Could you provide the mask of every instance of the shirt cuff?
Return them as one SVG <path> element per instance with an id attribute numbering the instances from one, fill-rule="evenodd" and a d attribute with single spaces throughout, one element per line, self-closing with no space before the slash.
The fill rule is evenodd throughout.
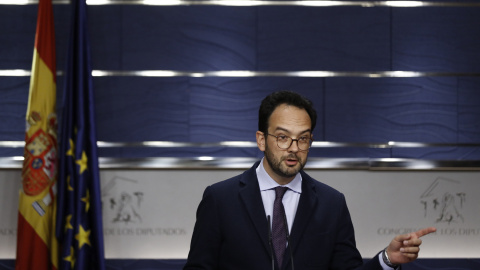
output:
<path id="1" fill-rule="evenodd" d="M 388 264 L 387 266 L 383 260 L 383 251 L 379 253 L 378 258 L 381 266 L 383 270 L 393 270 L 402 269 L 399 267 L 393 268 L 388 266 Z"/>
<path id="2" fill-rule="evenodd" d="M 383 270 L 395 270 L 394 268 L 387 266 L 384 262 L 382 257 L 383 255 L 381 252 L 378 257 L 380 264 Z"/>

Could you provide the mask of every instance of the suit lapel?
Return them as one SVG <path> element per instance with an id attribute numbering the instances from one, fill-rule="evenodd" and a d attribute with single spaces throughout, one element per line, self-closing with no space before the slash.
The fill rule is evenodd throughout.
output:
<path id="1" fill-rule="evenodd" d="M 259 163 L 260 162 L 256 162 L 253 167 L 245 172 L 240 180 L 240 185 L 239 196 L 243 203 L 260 238 L 265 248 L 270 255 L 270 250 L 269 246 L 268 237 L 269 232 L 268 227 L 269 225 L 266 217 L 257 177 L 256 174 L 256 169 Z"/>
<path id="2" fill-rule="evenodd" d="M 294 252 L 298 246 L 301 240 L 303 233 L 307 226 L 317 204 L 316 192 L 311 178 L 301 170 L 302 178 L 302 192 L 296 213 L 293 225 L 291 230 L 290 241 L 292 245 L 292 252 Z M 290 254 L 288 248 L 284 258 L 285 262 L 284 267 L 290 262 Z"/>

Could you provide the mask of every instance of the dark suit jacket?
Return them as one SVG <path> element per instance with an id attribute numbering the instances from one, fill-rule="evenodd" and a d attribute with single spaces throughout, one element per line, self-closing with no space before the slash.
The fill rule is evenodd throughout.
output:
<path id="1" fill-rule="evenodd" d="M 254 166 L 242 174 L 207 187 L 197 211 L 197 218 L 193 233 L 189 255 L 184 270 L 190 269 L 249 270 L 267 270 L 272 269 L 272 257 L 268 239 L 269 233 L 267 220 L 256 175 L 257 162 Z M 289 245 L 292 249 L 294 266 L 294 270 L 315 269 L 319 270 L 336 269 L 340 270 L 355 269 L 382 270 L 377 256 L 364 265 L 355 244 L 354 231 L 347 205 L 343 194 L 330 187 L 315 180 L 302 171 L 302 192 L 295 218 L 293 223 Z M 289 249 L 286 250 L 282 269 L 292 269 Z"/>

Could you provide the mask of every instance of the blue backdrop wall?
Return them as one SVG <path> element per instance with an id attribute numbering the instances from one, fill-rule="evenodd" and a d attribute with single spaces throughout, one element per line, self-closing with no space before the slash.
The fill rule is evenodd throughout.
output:
<path id="1" fill-rule="evenodd" d="M 474 1 L 451 1 L 422 1 L 436 5 L 406 8 L 377 5 L 365 7 L 354 4 L 330 7 L 316 7 L 281 5 L 244 7 L 209 5 L 154 6 L 139 4 L 92 5 L 88 7 L 93 69 L 112 72 L 93 77 L 96 100 L 98 140 L 109 142 L 169 141 L 200 143 L 230 141 L 255 141 L 258 104 L 269 92 L 285 89 L 296 91 L 312 99 L 320 116 L 314 134 L 315 141 L 345 142 L 349 143 L 410 142 L 440 144 L 440 147 L 387 149 L 366 147 L 313 149 L 311 155 L 317 157 L 411 158 L 415 159 L 480 161 L 480 6 Z M 0 5 L 0 70 L 30 70 L 35 32 L 37 4 L 25 5 Z M 25 114 L 28 97 L 29 76 L 0 75 L 0 141 L 20 141 L 24 139 Z M 261 157 L 256 148 L 201 147 L 125 149 L 121 148 L 99 149 L 102 157 L 127 158 L 150 157 Z M 54 4 L 58 71 L 63 71 L 69 34 L 70 6 L 66 4 Z M 424 265 L 407 269 L 480 269 L 477 260 L 448 260 L 437 265 L 427 260 Z M 145 266 L 140 262 L 111 260 L 111 269 L 178 269 L 178 262 L 151 262 L 153 266 Z M 23 156 L 22 147 L 0 147 L 0 157 Z M 184 72 L 177 76 L 160 75 L 142 76 L 137 71 L 156 70 Z M 256 76 L 210 76 L 208 72 L 248 71 Z M 297 71 L 328 71 L 314 75 L 298 75 Z M 62 89 L 62 75 L 58 79 L 58 90 Z M 8 261 L 0 269 L 12 269 Z"/>
<path id="2" fill-rule="evenodd" d="M 331 7 L 275 6 L 238 7 L 209 5 L 175 6 L 138 5 L 101 5 L 88 7 L 93 69 L 118 73 L 94 78 L 97 113 L 98 137 L 99 141 L 167 141 L 190 142 L 254 141 L 258 105 L 265 95 L 276 90 L 287 89 L 299 92 L 312 99 L 320 115 L 314 140 L 345 142 L 379 142 L 398 141 L 459 144 L 478 143 L 480 132 L 480 18 L 480 6 L 443 6 L 398 8 L 381 6 L 367 7 L 353 5 Z M 37 5 L 3 5 L 0 11 L 1 39 L 0 70 L 29 70 L 31 65 Z M 0 141 L 22 141 L 24 136 L 24 118 L 28 93 L 29 76 L 0 76 Z M 409 158 L 470 160 L 480 158 L 478 147 L 449 147 L 445 148 L 379 150 L 359 149 L 324 151 L 311 155 L 332 156 L 405 157 Z M 100 153 L 104 156 L 195 156 L 202 154 L 217 156 L 258 156 L 256 149 L 173 149 L 143 149 L 137 152 L 112 149 Z M 254 72 L 280 72 L 274 76 L 236 77 L 195 76 L 190 73 L 184 76 L 136 76 L 133 71 L 156 70 L 194 72 L 244 70 Z M 57 3 L 54 7 L 55 17 L 58 69 L 63 70 L 70 18 L 70 6 Z M 295 77 L 286 73 L 293 71 L 320 71 L 343 72 L 332 76 Z M 421 72 L 416 75 L 398 75 L 374 76 L 376 72 L 389 72 L 394 71 Z M 1 148 L 1 156 L 21 155 L 21 149 Z M 58 76 L 58 88 L 62 89 L 62 76 Z"/>

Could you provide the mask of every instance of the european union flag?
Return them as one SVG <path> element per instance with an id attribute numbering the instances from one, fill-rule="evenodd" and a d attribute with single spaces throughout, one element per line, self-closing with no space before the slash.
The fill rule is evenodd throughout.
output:
<path id="1" fill-rule="evenodd" d="M 63 95 L 63 108 L 60 132 L 58 189 L 57 200 L 57 218 L 56 233 L 59 243 L 59 269 L 74 269 L 78 270 L 105 269 L 100 186 L 96 138 L 94 99 L 91 71 L 89 40 L 87 29 L 86 0 L 75 0 L 71 2 L 73 7 L 71 35 L 67 59 L 67 65 L 65 73 L 65 83 Z"/>

